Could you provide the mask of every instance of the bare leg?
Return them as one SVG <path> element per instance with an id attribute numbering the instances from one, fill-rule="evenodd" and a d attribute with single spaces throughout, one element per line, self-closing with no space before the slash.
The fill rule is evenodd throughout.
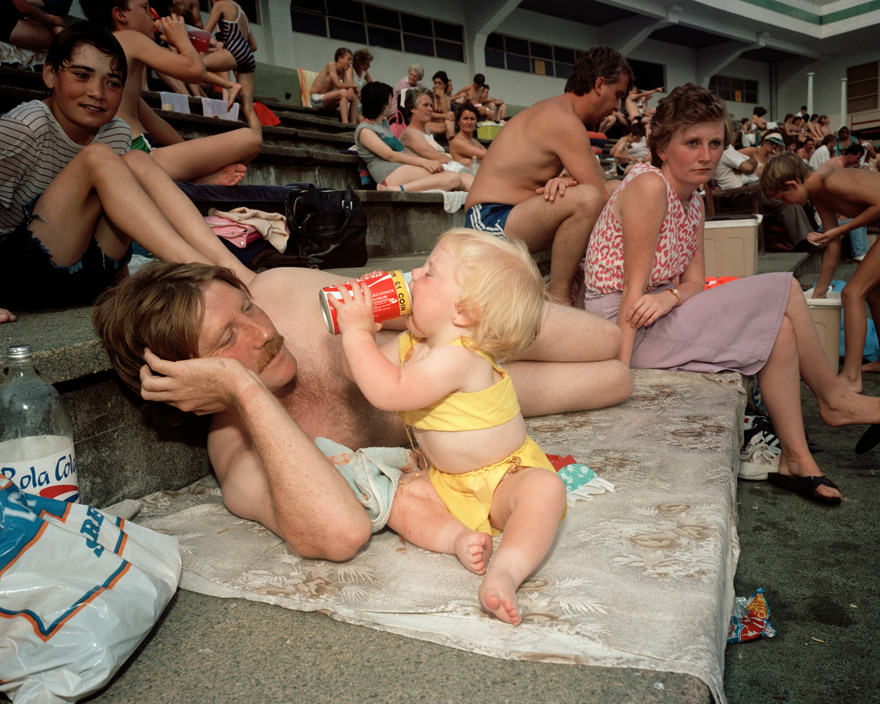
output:
<path id="1" fill-rule="evenodd" d="M 840 375 L 844 383 L 854 392 L 862 392 L 862 359 L 867 331 L 867 319 L 865 309 L 865 300 L 870 298 L 875 302 L 871 307 L 873 317 L 875 311 L 880 312 L 879 300 L 880 294 L 880 248 L 873 246 L 844 288 L 842 294 L 844 318 L 845 356 L 843 368 Z"/>
<path id="2" fill-rule="evenodd" d="M 190 140 L 153 150 L 150 155 L 166 172 L 173 181 L 191 181 L 210 176 L 214 177 L 213 182 L 222 185 L 233 185 L 241 180 L 246 172 L 245 163 L 251 160 L 259 153 L 262 143 L 261 136 L 250 128 L 242 128 L 228 132 Z M 231 168 L 233 172 L 224 180 L 219 174 L 223 174 L 224 167 Z"/>
<path id="3" fill-rule="evenodd" d="M 820 271 L 814 293 L 814 298 L 825 298 L 841 255 L 841 240 L 838 238 L 828 243 L 822 257 L 822 262 Z"/>
<path id="4" fill-rule="evenodd" d="M 810 453 L 804 430 L 800 399 L 800 378 L 798 370 L 798 346 L 791 320 L 785 316 L 768 361 L 758 374 L 759 386 L 782 448 L 779 470 L 781 474 L 804 476 L 821 476 L 821 471 Z M 828 497 L 840 496 L 840 492 L 826 486 L 819 486 L 816 492 Z"/>
<path id="5" fill-rule="evenodd" d="M 48 48 L 51 44 L 54 36 L 50 29 L 43 24 L 27 19 L 19 19 L 10 34 L 9 43 L 27 49 L 43 49 Z"/>
<path id="6" fill-rule="evenodd" d="M 797 282 L 793 279 L 785 316 L 790 322 L 796 338 L 797 358 L 801 377 L 816 397 L 821 417 L 826 424 L 833 427 L 852 424 L 880 423 L 880 399 L 866 396 L 853 392 L 832 371 L 825 357 L 804 297 L 801 292 Z"/>
<path id="7" fill-rule="evenodd" d="M 517 625 L 522 621 L 515 592 L 525 579 L 536 569 L 552 546 L 565 506 L 565 487 L 557 475 L 544 469 L 526 468 L 506 476 L 493 495 L 490 517 L 493 525 L 503 530 L 501 543 L 478 590 L 480 602 L 486 610 L 505 622 Z"/>
<path id="8" fill-rule="evenodd" d="M 218 86 L 224 89 L 224 94 L 227 104 L 227 110 L 231 109 L 232 106 L 242 89 L 242 84 L 232 81 L 225 77 L 221 74 L 208 71 L 206 74 L 206 80 L 209 84 Z"/>
<path id="9" fill-rule="evenodd" d="M 448 191 L 459 190 L 464 190 L 461 175 L 452 172 L 442 171 L 433 175 L 419 166 L 403 165 L 393 171 L 386 179 L 386 186 L 377 185 L 377 190 L 401 190 L 399 186 L 403 186 L 405 191 L 416 192 L 439 189 Z"/>
<path id="10" fill-rule="evenodd" d="M 255 275 L 226 249 L 206 223 L 201 215 L 189 199 L 149 156 L 141 152 L 132 151 L 125 155 L 125 161 L 131 169 L 143 190 L 158 207 L 174 230 L 195 249 L 207 257 L 209 261 L 230 268 L 247 284 Z M 165 259 L 159 251 L 146 247 L 155 254 Z"/>
<path id="11" fill-rule="evenodd" d="M 163 73 L 156 71 L 157 74 L 164 84 L 165 83 L 171 90 L 171 91 L 179 94 L 188 95 L 189 91 L 186 84 L 182 81 L 180 79 L 174 78 Z"/>
<path id="12" fill-rule="evenodd" d="M 504 366 L 512 376 L 524 414 L 531 416 L 604 407 L 624 401 L 631 394 L 633 382 L 630 369 L 616 359 L 621 340 L 621 329 L 612 322 L 592 313 L 559 304 L 546 303 L 544 317 L 539 334 L 532 346 L 516 361 L 509 362 Z"/>
<path id="13" fill-rule="evenodd" d="M 322 104 L 325 109 L 330 109 L 338 105 L 340 121 L 344 123 L 348 121 L 351 116 L 351 110 L 357 106 L 357 99 L 353 90 L 345 88 L 328 91 L 329 92 L 323 94 Z"/>
<path id="14" fill-rule="evenodd" d="M 504 230 L 507 235 L 523 240 L 533 253 L 551 247 L 550 295 L 559 303 L 569 303 L 571 283 L 585 253 L 591 230 L 603 206 L 603 200 L 597 189 L 593 185 L 582 184 L 566 189 L 564 194 L 551 202 L 539 195 L 517 204 L 510 213 Z"/>
<path id="15" fill-rule="evenodd" d="M 249 128 L 257 134 L 262 142 L 262 126 L 253 108 L 254 98 L 254 87 L 255 73 L 238 73 L 238 80 L 242 87 L 240 96 L 242 113 L 247 123 Z"/>
<path id="16" fill-rule="evenodd" d="M 492 537 L 487 533 L 472 531 L 451 515 L 431 483 L 427 472 L 422 472 L 408 482 L 405 478 L 399 485 L 394 498 L 388 524 L 395 532 L 408 541 L 430 551 L 456 555 L 466 569 L 477 574 L 483 574 L 489 562 L 492 548 Z"/>
<path id="17" fill-rule="evenodd" d="M 237 62 L 235 58 L 226 48 L 213 51 L 202 55 L 203 62 L 207 70 L 211 72 L 225 72 L 237 69 Z"/>
<path id="18" fill-rule="evenodd" d="M 248 282 L 254 274 L 244 267 L 219 242 L 186 197 L 143 152 L 129 152 L 123 160 L 104 144 L 93 144 L 84 148 L 52 182 L 37 202 L 31 229 L 51 253 L 54 262 L 61 266 L 70 266 L 79 260 L 94 235 L 105 254 L 117 260 L 122 258 L 128 245 L 128 238 L 136 241 L 166 261 L 211 263 L 231 267 Z M 181 220 L 173 226 L 159 209 L 127 164 L 134 161 L 149 163 L 157 173 L 151 173 L 152 188 L 160 189 L 170 186 L 185 202 L 173 202 L 174 215 Z M 189 242 L 181 236 L 174 227 L 182 226 L 186 215 L 201 222 L 198 231 L 191 234 Z M 111 227 L 107 220 L 119 224 L 119 228 Z"/>

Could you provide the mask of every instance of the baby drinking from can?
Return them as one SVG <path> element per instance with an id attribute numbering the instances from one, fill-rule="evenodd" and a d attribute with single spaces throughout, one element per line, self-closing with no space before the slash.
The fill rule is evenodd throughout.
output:
<path id="1" fill-rule="evenodd" d="M 530 346 L 538 334 L 546 292 L 540 274 L 524 245 L 461 228 L 443 234 L 424 265 L 412 271 L 412 314 L 407 320 L 407 329 L 396 340 L 379 347 L 374 336 L 380 325 L 374 321 L 371 289 L 358 281 L 339 298 L 328 297 L 341 331 L 347 373 L 376 408 L 397 411 L 431 467 L 399 485 L 387 524 L 405 539 L 425 549 L 455 555 L 469 571 L 485 575 L 477 592 L 483 609 L 513 626 L 522 620 L 515 592 L 549 552 L 566 505 L 565 487 L 540 447 L 528 436 L 512 381 L 499 363 L 517 357 Z M 494 556 L 492 537 L 504 531 Z"/>

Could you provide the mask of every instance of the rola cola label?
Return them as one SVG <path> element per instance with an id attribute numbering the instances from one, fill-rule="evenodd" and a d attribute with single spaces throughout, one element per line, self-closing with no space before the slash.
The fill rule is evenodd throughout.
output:
<path id="1" fill-rule="evenodd" d="M 46 497 L 67 501 L 75 501 L 78 497 L 78 483 L 76 473 L 76 465 L 73 444 L 61 451 L 34 459 L 10 461 L 0 458 L 0 474 L 14 482 L 21 491 Z"/>

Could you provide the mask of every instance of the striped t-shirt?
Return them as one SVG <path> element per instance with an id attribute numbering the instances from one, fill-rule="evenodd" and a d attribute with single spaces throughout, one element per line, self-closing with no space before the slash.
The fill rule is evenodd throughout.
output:
<path id="1" fill-rule="evenodd" d="M 19 105 L 0 117 L 0 237 L 13 231 L 25 218 L 24 206 L 43 193 L 52 181 L 84 147 L 69 138 L 43 101 L 33 100 Z M 122 155 L 130 149 L 131 131 L 127 123 L 115 117 L 100 128 L 93 141 L 107 144 L 118 154 Z"/>

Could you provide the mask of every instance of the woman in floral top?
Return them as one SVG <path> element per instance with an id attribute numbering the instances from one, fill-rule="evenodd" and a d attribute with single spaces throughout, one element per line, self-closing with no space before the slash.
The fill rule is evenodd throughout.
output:
<path id="1" fill-rule="evenodd" d="M 649 141 L 654 165 L 637 164 L 609 199 L 591 234 L 585 262 L 586 291 L 585 308 L 617 322 L 624 336 L 618 358 L 634 367 L 709 372 L 732 370 L 756 377 L 782 447 L 778 472 L 769 476 L 776 483 L 824 504 L 840 503 L 840 491 L 822 473 L 808 449 L 800 404 L 800 378 L 804 379 L 817 398 L 821 414 L 826 424 L 875 423 L 880 419 L 880 400 L 852 393 L 840 384 L 826 361 L 799 283 L 788 273 L 776 273 L 744 278 L 704 291 L 703 202 L 697 190 L 711 178 L 728 140 L 728 115 L 723 102 L 699 85 L 687 84 L 676 88 L 657 108 Z"/>

